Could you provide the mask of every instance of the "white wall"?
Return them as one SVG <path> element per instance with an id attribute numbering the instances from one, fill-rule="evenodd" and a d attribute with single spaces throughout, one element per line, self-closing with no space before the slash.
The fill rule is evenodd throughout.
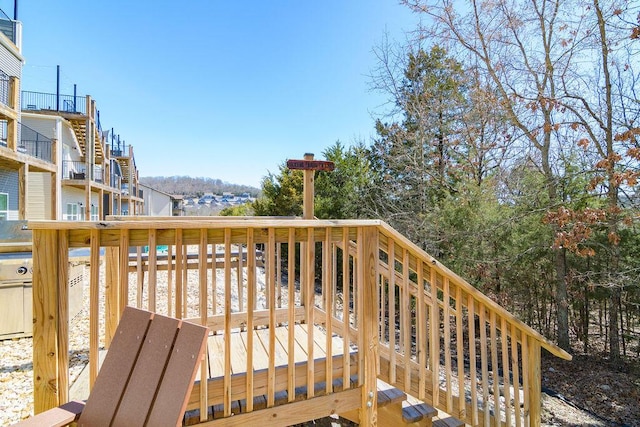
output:
<path id="1" fill-rule="evenodd" d="M 140 184 L 140 188 L 143 190 L 144 208 L 144 215 L 153 216 L 172 216 L 172 201 L 170 195 Z"/>

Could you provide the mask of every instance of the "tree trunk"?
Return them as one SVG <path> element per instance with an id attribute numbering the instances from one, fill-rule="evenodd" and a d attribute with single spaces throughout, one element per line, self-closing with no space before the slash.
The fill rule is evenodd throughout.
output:
<path id="1" fill-rule="evenodd" d="M 621 295 L 620 287 L 614 286 L 611 291 L 611 300 L 609 318 L 609 346 L 610 362 L 615 365 L 621 361 L 620 344 L 620 340 L 618 322 L 619 310 Z"/>
<path id="2" fill-rule="evenodd" d="M 566 278 L 566 249 L 560 248 L 555 250 L 556 289 L 555 299 L 557 310 L 557 336 L 558 346 L 566 351 L 570 351 L 569 330 L 568 302 Z"/>

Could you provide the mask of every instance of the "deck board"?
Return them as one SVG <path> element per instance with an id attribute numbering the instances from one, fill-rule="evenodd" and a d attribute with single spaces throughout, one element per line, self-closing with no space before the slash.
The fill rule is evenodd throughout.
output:
<path id="1" fill-rule="evenodd" d="M 268 369 L 270 357 L 269 352 L 269 345 L 270 333 L 268 328 L 263 328 L 252 331 L 237 331 L 230 334 L 231 360 L 231 371 L 233 375 L 245 373 L 247 368 L 247 334 L 252 332 L 254 345 L 253 358 L 253 369 L 256 371 Z M 222 377 L 224 373 L 224 333 L 209 336 L 208 343 L 208 362 L 210 378 Z M 288 326 L 280 326 L 275 328 L 275 366 L 284 366 L 288 364 L 289 338 Z M 308 357 L 306 349 L 308 324 L 296 324 L 294 334 L 295 339 L 294 352 L 294 363 L 306 362 Z M 326 335 L 324 329 L 314 324 L 314 359 L 325 358 Z M 335 335 L 332 339 L 332 356 L 343 355 L 343 342 L 341 337 Z"/>

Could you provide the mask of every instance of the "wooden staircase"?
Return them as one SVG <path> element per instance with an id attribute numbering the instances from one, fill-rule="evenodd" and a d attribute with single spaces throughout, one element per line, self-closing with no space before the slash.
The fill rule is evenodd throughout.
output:
<path id="1" fill-rule="evenodd" d="M 465 425 L 462 421 L 446 414 L 427 404 L 378 379 L 378 426 L 387 426 L 432 427 L 461 427 Z M 341 415 L 340 416 L 356 423 L 359 423 L 358 411 L 352 411 Z"/>
<path id="2" fill-rule="evenodd" d="M 74 132 L 78 141 L 82 153 L 86 156 L 87 128 L 87 120 L 83 115 L 81 119 L 77 119 L 66 117 L 71 124 Z M 102 144 L 101 136 L 96 127 L 94 136 L 95 156 L 96 160 L 101 160 L 104 158 L 104 154 Z"/>

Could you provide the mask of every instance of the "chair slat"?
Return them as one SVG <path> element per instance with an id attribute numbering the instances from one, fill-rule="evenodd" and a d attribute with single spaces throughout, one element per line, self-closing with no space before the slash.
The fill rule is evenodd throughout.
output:
<path id="1" fill-rule="evenodd" d="M 143 426 L 157 391 L 175 339 L 179 321 L 165 316 L 154 315 L 136 364 L 133 369 L 119 408 L 113 420 L 112 426 Z"/>
<path id="2" fill-rule="evenodd" d="M 194 382 L 198 367 L 204 351 L 208 329 L 201 326 L 186 322 L 182 322 L 163 378 L 147 423 L 148 426 L 165 425 L 181 425 L 183 416 Z M 182 399 L 177 398 L 179 395 Z"/>
<path id="3" fill-rule="evenodd" d="M 82 414 L 78 422 L 78 426 L 108 425 L 116 412 L 129 377 L 137 358 L 152 317 L 152 313 L 126 307 L 108 352 Z"/>

